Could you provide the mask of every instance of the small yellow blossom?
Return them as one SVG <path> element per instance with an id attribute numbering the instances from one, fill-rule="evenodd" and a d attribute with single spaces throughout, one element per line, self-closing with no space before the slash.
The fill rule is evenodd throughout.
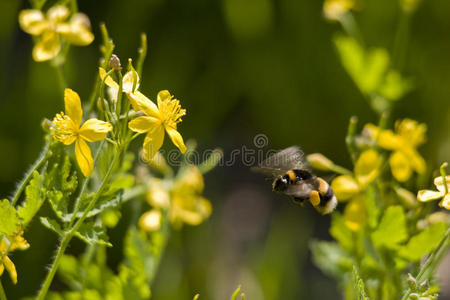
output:
<path id="1" fill-rule="evenodd" d="M 203 176 L 197 166 L 193 165 L 189 165 L 181 170 L 173 182 L 164 181 L 159 179 L 151 179 L 149 186 L 149 191 L 147 195 L 147 200 L 153 209 L 142 215 L 139 221 L 140 227 L 146 231 L 152 231 L 159 227 L 156 225 L 157 221 L 156 211 L 167 211 L 169 219 L 172 224 L 175 228 L 181 228 L 183 224 L 194 225 L 198 225 L 211 215 L 212 209 L 211 203 L 201 195 L 203 191 L 204 185 Z M 159 218 L 159 223 L 162 221 Z"/>
<path id="2" fill-rule="evenodd" d="M 161 211 L 156 209 L 152 209 L 141 216 L 138 223 L 140 228 L 145 231 L 150 232 L 159 230 L 161 226 L 162 216 Z"/>
<path id="3" fill-rule="evenodd" d="M 354 8 L 355 4 L 355 0 L 325 0 L 324 4 L 323 5 L 323 11 L 325 18 L 329 19 L 330 20 L 337 20 L 348 11 Z"/>
<path id="4" fill-rule="evenodd" d="M 90 23 L 88 17 L 82 13 L 78 13 L 74 15 L 68 20 L 70 12 L 67 7 L 60 5 L 56 5 L 48 10 L 45 16 L 40 10 L 32 9 L 22 10 L 19 15 L 19 23 L 22 29 L 26 32 L 37 37 L 36 43 L 33 49 L 33 59 L 37 61 L 44 61 L 52 59 L 57 56 L 61 49 L 61 39 L 73 45 L 84 46 L 88 45 L 94 40 L 94 36 L 90 31 Z"/>
<path id="5" fill-rule="evenodd" d="M 320 153 L 315 153 L 307 155 L 306 159 L 311 165 L 314 169 L 324 171 L 332 171 L 335 165 L 332 161 Z"/>
<path id="6" fill-rule="evenodd" d="M 364 129 L 364 132 L 368 133 L 378 144 L 382 148 L 393 151 L 389 159 L 390 168 L 395 179 L 401 182 L 407 181 L 411 176 L 413 171 L 421 174 L 426 171 L 426 164 L 421 155 L 417 152 L 416 148 L 425 142 L 425 135 L 427 128 L 425 124 L 420 124 L 412 119 L 404 119 L 395 123 L 395 132 L 391 130 L 381 130 L 372 124 L 367 124 Z"/>
<path id="7" fill-rule="evenodd" d="M 446 184 L 447 188 L 445 188 L 442 175 L 434 179 L 434 183 L 438 191 L 426 190 L 420 190 L 417 195 L 417 199 L 422 202 L 426 202 L 441 199 L 443 199 L 439 202 L 439 206 L 443 207 L 448 210 L 450 210 L 450 175 L 446 175 Z"/>
<path id="8" fill-rule="evenodd" d="M 366 213 L 364 203 L 364 196 L 363 192 L 364 188 L 376 178 L 379 172 L 382 162 L 382 160 L 378 152 L 372 149 L 362 152 L 355 165 L 354 172 L 354 176 L 344 175 L 338 176 L 332 181 L 331 186 L 335 194 L 338 201 L 349 201 L 344 210 L 344 218 L 348 227 L 354 231 L 360 230 L 366 221 Z"/>
<path id="9" fill-rule="evenodd" d="M 93 170 L 94 164 L 92 155 L 89 147 L 86 142 L 93 142 L 105 139 L 108 132 L 110 132 L 113 128 L 110 123 L 93 118 L 88 120 L 81 125 L 83 113 L 79 96 L 76 92 L 70 89 L 65 89 L 64 97 L 65 107 L 65 114 L 62 112 L 56 115 L 53 121 L 54 127 L 51 128 L 54 138 L 65 145 L 69 145 L 75 142 L 75 153 L 78 164 L 84 176 L 89 177 Z"/>
<path id="10" fill-rule="evenodd" d="M 127 72 L 123 77 L 122 82 L 122 91 L 128 96 L 132 102 L 135 97 L 146 97 L 138 91 L 140 85 L 140 81 L 139 76 L 136 71 L 132 70 Z M 119 84 L 113 80 L 111 76 L 107 76 L 106 70 L 100 67 L 99 72 L 100 78 L 105 81 L 105 84 L 109 87 L 115 92 L 114 99 L 117 99 L 117 94 L 119 90 Z M 131 99 L 129 95 L 133 95 Z"/>
<path id="11" fill-rule="evenodd" d="M 17 234 L 7 238 L 4 236 L 0 242 L 0 276 L 2 275 L 5 269 L 7 270 L 13 283 L 16 284 L 17 282 L 17 272 L 14 264 L 8 256 L 9 253 L 15 250 L 25 250 L 29 248 L 28 242 L 22 237 L 23 231 L 17 231 Z"/>
<path id="12" fill-rule="evenodd" d="M 174 144 L 179 148 L 182 153 L 185 153 L 186 149 L 182 136 L 177 130 L 177 124 L 181 122 L 181 117 L 186 114 L 186 110 L 181 108 L 179 101 L 175 99 L 166 89 L 158 93 L 157 98 L 157 106 L 149 99 L 141 93 L 132 93 L 128 94 L 131 103 L 135 111 L 141 111 L 146 115 L 135 118 L 129 122 L 129 128 L 133 131 L 139 133 L 146 133 L 143 146 L 143 152 L 146 160 L 151 160 L 163 144 L 165 132 L 168 134 Z"/>

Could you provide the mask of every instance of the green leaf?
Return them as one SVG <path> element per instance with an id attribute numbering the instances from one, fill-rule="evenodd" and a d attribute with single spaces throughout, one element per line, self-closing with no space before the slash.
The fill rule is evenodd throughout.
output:
<path id="1" fill-rule="evenodd" d="M 371 237 L 374 244 L 378 247 L 383 247 L 394 249 L 398 248 L 398 244 L 406 240 L 408 236 L 407 234 L 405 216 L 402 206 L 390 206 L 386 210 L 378 227 L 372 234 Z"/>
<path id="2" fill-rule="evenodd" d="M 112 244 L 108 242 L 108 237 L 106 233 L 102 227 L 94 224 L 93 222 L 86 222 L 81 225 L 79 229 L 75 234 L 75 236 L 76 236 L 88 244 L 95 245 L 95 244 L 104 245 L 110 247 L 112 246 Z"/>
<path id="3" fill-rule="evenodd" d="M 58 268 L 58 273 L 61 279 L 67 284 L 72 287 L 74 287 L 81 288 L 80 277 L 81 270 L 80 269 L 80 264 L 74 256 L 68 255 L 63 255 L 63 256 L 60 261 L 60 265 Z"/>
<path id="4" fill-rule="evenodd" d="M 125 239 L 124 250 L 125 260 L 125 264 L 137 273 L 145 274 L 145 278 L 151 278 L 156 271 L 156 266 L 153 253 L 150 246 L 151 246 L 144 233 L 140 232 L 133 228 L 129 230 Z"/>
<path id="5" fill-rule="evenodd" d="M 353 236 L 352 231 L 348 228 L 342 215 L 341 214 L 336 212 L 332 216 L 330 231 L 331 236 L 335 238 L 335 240 L 339 243 L 341 247 L 348 251 L 352 251 L 353 247 Z"/>
<path id="6" fill-rule="evenodd" d="M 312 258 L 314 262 L 322 271 L 330 276 L 340 279 L 343 275 L 351 270 L 354 263 L 353 260 L 349 254 L 335 242 L 317 241 L 313 241 L 310 246 L 312 254 Z"/>
<path id="7" fill-rule="evenodd" d="M 367 186 L 366 191 L 366 196 L 364 199 L 367 215 L 367 223 L 371 229 L 377 228 L 380 211 L 376 201 L 376 191 L 374 187 L 375 186 L 371 184 Z"/>
<path id="8" fill-rule="evenodd" d="M 4 199 L 0 201 L 0 233 L 5 235 L 8 236 L 13 234 L 19 224 L 19 219 L 16 210 L 13 206 L 10 205 L 10 201 L 8 199 Z"/>
<path id="9" fill-rule="evenodd" d="M 359 275 L 358 271 L 354 265 L 353 268 L 353 277 L 357 300 L 370 300 L 366 293 L 365 289 L 365 285 L 362 279 Z"/>
<path id="10" fill-rule="evenodd" d="M 446 223 L 436 223 L 427 228 L 420 233 L 412 237 L 407 244 L 400 249 L 399 255 L 407 260 L 415 262 L 421 260 L 422 256 L 432 251 L 439 243 L 445 233 L 446 229 Z"/>
<path id="11" fill-rule="evenodd" d="M 68 207 L 68 199 L 64 196 L 62 192 L 58 190 L 55 190 L 48 192 L 47 197 L 50 204 L 57 217 L 61 220 L 64 221 L 65 216 L 67 215 Z"/>
<path id="12" fill-rule="evenodd" d="M 123 190 L 118 192 L 114 195 L 102 196 L 98 200 L 94 207 L 91 209 L 87 215 L 88 218 L 96 215 L 108 209 L 114 208 L 118 206 L 122 203 L 123 194 Z M 77 214 L 77 218 L 79 218 L 83 215 L 84 211 L 95 196 L 95 193 L 93 193 L 84 196 L 81 201 L 80 205 L 80 209 Z M 70 221 L 73 215 L 72 213 L 64 214 L 63 219 L 66 222 Z"/>
<path id="13" fill-rule="evenodd" d="M 42 191 L 43 180 L 43 176 L 36 171 L 34 171 L 32 179 L 26 188 L 25 193 L 25 201 L 22 206 L 19 207 L 17 212 L 22 221 L 23 227 L 26 227 L 35 215 L 39 210 L 45 200 L 45 191 Z"/>
<path id="14" fill-rule="evenodd" d="M 383 82 L 378 89 L 379 94 L 385 98 L 391 101 L 395 101 L 399 99 L 412 89 L 412 85 L 411 81 L 403 78 L 400 73 L 394 70 L 390 70 L 386 75 Z"/>
<path id="15" fill-rule="evenodd" d="M 40 220 L 43 225 L 52 231 L 53 231 L 59 235 L 59 236 L 63 236 L 64 234 L 64 232 L 61 227 L 57 221 L 49 218 L 44 217 L 40 217 Z"/>

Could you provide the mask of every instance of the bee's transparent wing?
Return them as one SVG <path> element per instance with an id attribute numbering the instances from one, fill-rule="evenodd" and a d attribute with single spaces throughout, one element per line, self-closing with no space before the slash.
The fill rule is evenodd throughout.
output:
<path id="1" fill-rule="evenodd" d="M 267 174 L 271 174 L 275 176 L 282 174 L 288 170 L 293 169 L 309 169 L 304 161 L 304 154 L 299 147 L 295 146 L 291 146 L 274 154 L 263 161 L 256 167 L 253 167 L 252 170 L 263 173 Z"/>

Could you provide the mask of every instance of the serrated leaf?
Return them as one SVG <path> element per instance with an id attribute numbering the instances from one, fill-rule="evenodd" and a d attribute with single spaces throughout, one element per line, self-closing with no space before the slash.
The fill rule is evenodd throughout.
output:
<path id="1" fill-rule="evenodd" d="M 122 203 L 123 191 L 118 191 L 115 195 L 103 196 L 99 198 L 93 209 L 91 209 L 87 215 L 88 218 L 96 215 L 108 209 L 114 208 L 118 206 Z M 77 218 L 79 218 L 83 215 L 84 211 L 89 204 L 93 199 L 95 197 L 95 193 L 91 193 L 93 194 L 85 195 L 82 199 L 80 206 L 80 210 L 77 214 Z M 70 221 L 73 216 L 72 212 L 64 215 L 63 220 L 66 222 Z"/>
<path id="2" fill-rule="evenodd" d="M 81 225 L 79 229 L 75 234 L 80 239 L 88 244 L 95 245 L 95 244 L 104 245 L 110 247 L 112 246 L 112 244 L 108 242 L 108 237 L 106 233 L 102 227 L 94 224 L 93 222 L 86 222 Z"/>
<path id="3" fill-rule="evenodd" d="M 352 251 L 353 247 L 353 237 L 352 232 L 346 224 L 344 218 L 341 214 L 336 212 L 332 216 L 330 231 L 331 236 L 335 238 L 336 241 L 340 244 L 342 248 L 346 249 L 348 251 Z"/>
<path id="4" fill-rule="evenodd" d="M 64 221 L 64 216 L 67 215 L 68 205 L 68 201 L 66 197 L 65 198 L 62 192 L 57 190 L 54 190 L 47 193 L 47 197 L 50 204 L 53 210 L 57 216 L 60 220 Z"/>
<path id="5" fill-rule="evenodd" d="M 349 254 L 335 242 L 317 241 L 313 241 L 310 246 L 314 263 L 325 273 L 336 278 L 341 278 L 343 274 L 348 272 L 351 270 L 354 263 L 353 260 Z"/>
<path id="6" fill-rule="evenodd" d="M 17 212 L 22 221 L 23 227 L 26 227 L 35 215 L 39 210 L 45 200 L 45 192 L 42 191 L 43 180 L 43 176 L 36 171 L 35 171 L 32 178 L 25 191 L 25 202 L 19 207 Z"/>
<path id="7" fill-rule="evenodd" d="M 64 232 L 61 227 L 57 221 L 49 218 L 44 217 L 40 217 L 40 220 L 43 225 L 52 231 L 56 233 L 60 236 L 64 236 Z"/>
<path id="8" fill-rule="evenodd" d="M 389 206 L 385 212 L 377 229 L 372 233 L 371 237 L 374 244 L 378 247 L 383 247 L 394 249 L 398 248 L 398 244 L 406 240 L 408 236 L 407 234 L 406 225 L 405 215 L 402 206 Z"/>
<path id="9" fill-rule="evenodd" d="M 3 234 L 7 236 L 13 234 L 19 224 L 19 219 L 16 210 L 13 206 L 10 205 L 10 201 L 8 199 L 4 199 L 0 201 L 0 234 Z"/>
<path id="10" fill-rule="evenodd" d="M 407 244 L 400 249 L 399 254 L 402 257 L 407 259 L 407 260 L 415 262 L 421 260 L 422 256 L 432 251 L 437 245 L 441 240 L 445 232 L 447 227 L 445 223 L 436 223 L 427 228 L 420 233 L 412 237 Z"/>

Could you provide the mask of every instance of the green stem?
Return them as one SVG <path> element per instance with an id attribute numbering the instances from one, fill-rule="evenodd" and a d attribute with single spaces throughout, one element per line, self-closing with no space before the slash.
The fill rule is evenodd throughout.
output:
<path id="1" fill-rule="evenodd" d="M 393 64 L 399 71 L 403 68 L 407 47 L 409 36 L 409 26 L 410 14 L 406 13 L 401 9 L 401 14 L 399 18 L 399 22 L 397 28 L 394 40 L 393 53 Z"/>
<path id="2" fill-rule="evenodd" d="M 417 284 L 419 284 L 426 280 L 426 279 L 432 275 L 432 273 L 438 265 L 444 256 L 447 251 L 449 247 L 448 240 L 450 236 L 450 229 L 449 227 L 437 247 L 434 249 L 416 277 Z M 409 288 L 406 292 L 402 298 L 402 300 L 407 300 L 412 292 L 413 291 Z"/>
<path id="3" fill-rule="evenodd" d="M 360 44 L 360 45 L 364 45 L 362 35 L 352 13 L 351 12 L 347 12 L 339 18 L 339 21 L 346 32 L 347 34 L 357 40 Z"/>
<path id="4" fill-rule="evenodd" d="M 137 60 L 136 69 L 137 72 L 141 80 L 142 78 L 143 65 L 147 54 L 147 37 L 145 33 L 142 33 L 141 36 L 141 46 L 138 51 L 139 55 Z"/>
<path id="5" fill-rule="evenodd" d="M 349 122 L 347 134 L 345 140 L 347 148 L 348 151 L 352 160 L 353 164 L 356 162 L 357 156 L 357 152 L 354 143 L 354 138 L 356 134 L 356 127 L 358 120 L 357 116 L 352 116 Z"/>
<path id="6" fill-rule="evenodd" d="M 170 222 L 167 217 L 167 212 L 165 212 L 164 222 L 161 231 L 163 237 L 163 241 L 160 248 L 156 254 L 155 256 L 155 260 L 154 267 L 149 277 L 149 285 L 151 285 L 154 279 L 159 268 L 162 256 L 167 245 L 170 234 Z"/>
<path id="7" fill-rule="evenodd" d="M 83 214 L 69 231 L 65 233 L 62 239 L 56 255 L 49 272 L 46 277 L 37 297 L 36 300 L 44 300 L 53 279 L 59 266 L 62 257 L 69 243 L 84 221 L 87 218 L 88 214 L 92 209 L 94 207 L 100 196 L 106 187 L 113 170 L 120 156 L 120 149 L 115 154 L 115 155 L 95 196 L 86 209 Z"/>
<path id="8" fill-rule="evenodd" d="M 448 188 L 446 177 L 447 177 L 446 170 L 445 170 L 448 165 L 448 163 L 446 162 L 442 164 L 440 168 L 440 173 L 442 177 L 444 188 L 445 195 L 447 195 L 449 193 Z"/>
<path id="9" fill-rule="evenodd" d="M 7 300 L 7 299 L 3 286 L 1 282 L 1 279 L 0 282 L 0 300 Z"/>
<path id="10" fill-rule="evenodd" d="M 11 202 L 11 206 L 15 205 L 19 199 L 21 194 L 32 177 L 34 172 L 35 171 L 41 167 L 44 162 L 48 159 L 49 155 L 49 150 L 51 142 L 51 141 L 50 137 L 48 137 L 43 149 L 40 154 L 38 158 L 35 162 L 27 172 L 25 176 L 22 180 L 17 187 Z"/>

